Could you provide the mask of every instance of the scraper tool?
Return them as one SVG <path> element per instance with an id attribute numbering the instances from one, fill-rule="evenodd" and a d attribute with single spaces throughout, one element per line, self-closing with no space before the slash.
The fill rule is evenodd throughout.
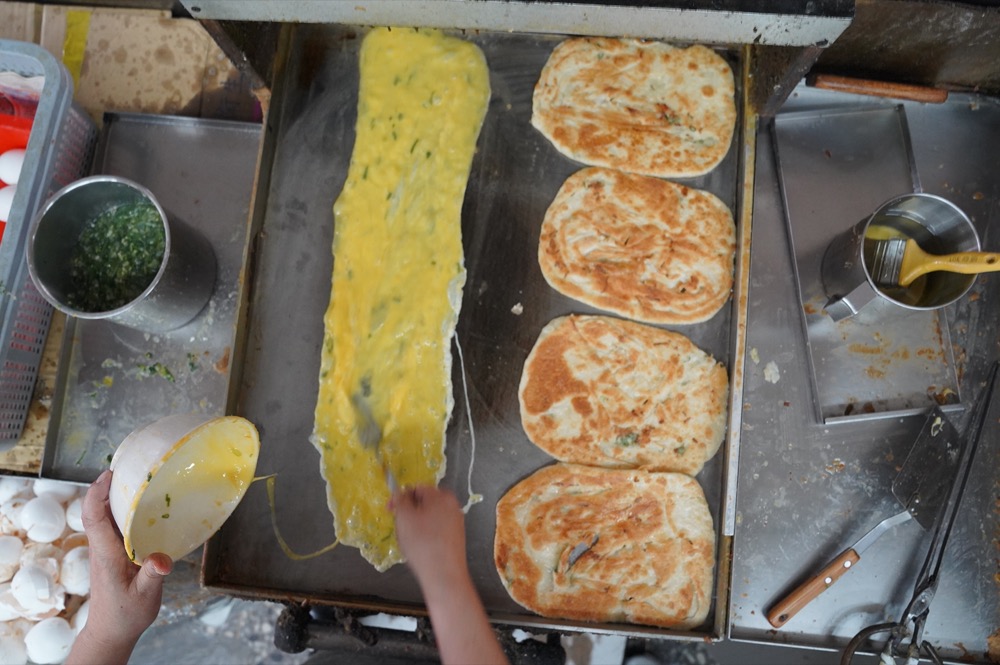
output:
<path id="1" fill-rule="evenodd" d="M 904 510 L 881 521 L 853 545 L 842 552 L 816 574 L 807 580 L 771 608 L 767 614 L 768 623 L 779 629 L 804 607 L 828 588 L 859 561 L 862 553 L 891 528 L 914 519 L 925 529 L 932 529 L 938 513 L 948 497 L 960 457 L 961 443 L 957 432 L 937 406 L 933 408 L 892 485 L 892 492 Z"/>
<path id="2" fill-rule="evenodd" d="M 359 421 L 358 432 L 358 440 L 364 448 L 372 451 L 375 455 L 384 472 L 390 493 L 395 493 L 398 488 L 398 484 L 386 461 L 382 456 L 380 450 L 380 445 L 382 438 L 382 431 L 376 421 L 366 398 L 370 395 L 370 382 L 364 378 L 361 383 L 362 389 L 360 393 L 356 392 L 351 395 L 352 404 Z"/>

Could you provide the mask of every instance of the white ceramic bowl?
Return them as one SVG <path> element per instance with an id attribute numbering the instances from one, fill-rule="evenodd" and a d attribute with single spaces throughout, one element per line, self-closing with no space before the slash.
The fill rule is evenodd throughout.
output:
<path id="1" fill-rule="evenodd" d="M 259 454 L 259 438 L 255 426 L 245 419 L 231 416 L 216 418 L 197 415 L 175 415 L 166 417 L 133 432 L 119 445 L 110 465 L 113 472 L 109 501 L 113 516 L 124 538 L 125 549 L 136 563 L 140 563 L 151 553 L 162 552 L 177 560 L 199 547 L 219 529 L 236 508 L 253 479 Z"/>

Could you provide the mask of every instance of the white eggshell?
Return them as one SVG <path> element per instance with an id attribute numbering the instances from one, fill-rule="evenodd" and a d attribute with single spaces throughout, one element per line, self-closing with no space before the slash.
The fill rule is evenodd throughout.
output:
<path id="1" fill-rule="evenodd" d="M 42 496 L 47 495 L 52 497 L 61 503 L 65 503 L 77 497 L 78 495 L 78 489 L 76 484 L 58 480 L 39 478 L 34 481 L 33 489 L 35 496 Z"/>
<path id="2" fill-rule="evenodd" d="M 28 501 L 25 497 L 17 496 L 0 505 L 0 533 L 11 535 L 19 535 L 23 534 L 23 530 L 20 517 L 23 507 Z"/>
<path id="3" fill-rule="evenodd" d="M 56 584 L 54 577 L 48 568 L 34 564 L 29 564 L 21 567 L 15 574 L 11 582 L 11 591 L 15 600 L 25 609 L 27 618 L 38 618 L 54 610 L 61 611 L 65 606 L 65 591 L 62 585 Z"/>
<path id="4" fill-rule="evenodd" d="M 89 614 L 89 598 L 79 607 L 73 616 L 70 621 L 71 626 L 76 634 L 79 634 L 86 624 Z"/>
<path id="5" fill-rule="evenodd" d="M 23 149 L 12 149 L 0 154 L 0 180 L 8 185 L 14 185 L 18 183 L 22 169 L 26 151 Z"/>
<path id="6" fill-rule="evenodd" d="M 79 547 L 67 552 L 62 562 L 59 581 L 65 588 L 67 593 L 79 595 L 88 595 L 90 587 L 89 547 Z"/>
<path id="7" fill-rule="evenodd" d="M 46 665 L 60 663 L 64 661 L 68 655 L 75 637 L 74 632 L 66 620 L 58 617 L 54 617 L 41 621 L 29 630 L 25 638 L 27 653 L 30 660 L 41 665 Z"/>
<path id="8" fill-rule="evenodd" d="M 0 504 L 5 503 L 16 496 L 27 495 L 32 491 L 33 481 L 30 479 L 7 476 L 0 478 Z"/>
<path id="9" fill-rule="evenodd" d="M 39 557 L 27 558 L 22 554 L 21 567 L 32 566 L 40 569 L 54 581 L 58 580 L 60 568 L 60 562 L 54 558 L 37 556 Z"/>
<path id="10" fill-rule="evenodd" d="M 27 661 L 27 653 L 24 636 L 11 634 L 0 636 L 0 661 L 6 665 L 26 665 Z"/>
<path id="11" fill-rule="evenodd" d="M 72 529 L 77 532 L 84 532 L 82 520 L 82 499 L 78 497 L 69 502 L 66 508 L 66 524 Z"/>
<path id="12" fill-rule="evenodd" d="M 8 620 L 0 622 L 0 638 L 16 635 L 23 638 L 23 633 L 18 632 L 18 624 L 16 624 L 14 620 Z"/>
<path id="13" fill-rule="evenodd" d="M 5 632 L 4 634 L 19 636 L 22 640 L 29 630 L 33 627 L 34 623 L 24 618 L 19 618 L 2 624 Z"/>
<path id="14" fill-rule="evenodd" d="M 30 539 L 37 542 L 48 543 L 53 541 L 61 536 L 66 526 L 65 512 L 59 502 L 50 496 L 43 495 L 30 500 L 24 506 L 20 515 L 21 524 Z"/>
<path id="15" fill-rule="evenodd" d="M 20 559 L 23 548 L 23 543 L 21 539 L 15 536 L 4 535 L 0 535 L 0 582 L 8 582 L 20 566 Z"/>
<path id="16" fill-rule="evenodd" d="M 28 540 L 24 545 L 20 558 L 21 566 L 47 559 L 54 559 L 58 563 L 63 557 L 65 550 L 54 543 L 41 543 Z"/>
<path id="17" fill-rule="evenodd" d="M 13 621 L 24 616 L 25 610 L 21 604 L 14 597 L 9 583 L 4 583 L 0 585 L 0 626 L 10 626 Z"/>
<path id="18" fill-rule="evenodd" d="M 11 211 L 16 191 L 16 185 L 10 185 L 0 188 L 0 221 L 5 222 L 9 221 Z"/>
<path id="19" fill-rule="evenodd" d="M 2 624 L 6 633 L 4 634 L 16 635 L 23 639 L 23 638 L 34 624 L 30 620 L 19 618 L 14 620 L 6 622 Z"/>

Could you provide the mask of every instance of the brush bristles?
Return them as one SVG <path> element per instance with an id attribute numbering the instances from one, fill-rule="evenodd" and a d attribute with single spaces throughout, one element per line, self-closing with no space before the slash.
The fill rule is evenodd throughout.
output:
<path id="1" fill-rule="evenodd" d="M 876 242 L 872 260 L 871 273 L 875 282 L 880 285 L 895 286 L 899 284 L 899 279 L 903 257 L 906 245 L 906 239 L 893 239 Z"/>

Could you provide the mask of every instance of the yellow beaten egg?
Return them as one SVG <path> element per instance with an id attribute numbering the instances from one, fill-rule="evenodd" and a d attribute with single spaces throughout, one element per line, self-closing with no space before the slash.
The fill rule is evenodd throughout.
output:
<path id="1" fill-rule="evenodd" d="M 328 486 L 327 498 L 339 542 L 356 547 L 380 571 L 402 560 L 395 539 L 393 519 L 385 507 L 389 493 L 379 457 L 358 441 L 359 422 L 354 400 L 363 397 L 382 433 L 379 453 L 401 485 L 436 484 L 445 471 L 444 434 L 452 406 L 450 340 L 455 330 L 465 276 L 461 234 L 461 210 L 469 171 L 490 94 L 488 70 L 483 53 L 474 45 L 435 30 L 373 29 L 364 39 L 359 56 L 360 78 L 356 138 L 346 183 L 335 204 L 334 263 L 330 304 L 324 318 L 325 331 L 312 442 L 321 453 L 321 472 Z"/>

